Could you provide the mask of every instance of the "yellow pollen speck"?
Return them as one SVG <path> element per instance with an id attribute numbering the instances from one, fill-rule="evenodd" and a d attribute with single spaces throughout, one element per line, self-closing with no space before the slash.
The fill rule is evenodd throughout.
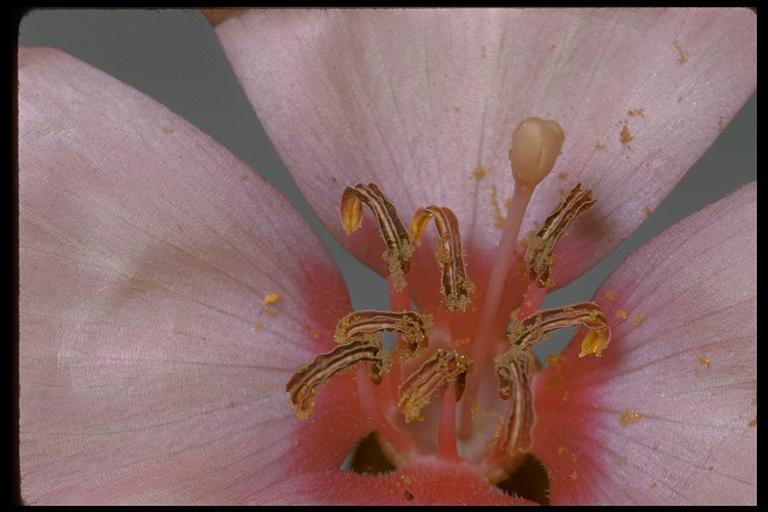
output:
<path id="1" fill-rule="evenodd" d="M 644 319 L 644 314 L 642 313 L 638 313 L 633 316 L 633 321 L 636 326 L 640 326 L 642 323 Z"/>
<path id="2" fill-rule="evenodd" d="M 281 300 L 281 296 L 279 294 L 273 293 L 269 293 L 264 296 L 263 303 L 265 305 L 267 305 L 275 303 Z"/>
<path id="3" fill-rule="evenodd" d="M 615 314 L 616 318 L 622 321 L 627 320 L 628 316 L 625 310 L 621 309 L 618 309 Z"/>
<path id="4" fill-rule="evenodd" d="M 578 460 L 578 458 L 576 454 L 572 453 L 571 456 L 571 461 L 573 462 L 577 462 Z"/>
<path id="5" fill-rule="evenodd" d="M 657 484 L 656 482 L 652 482 L 649 487 L 650 490 L 655 490 L 657 486 Z"/>
<path id="6" fill-rule="evenodd" d="M 486 173 L 486 169 L 485 168 L 481 166 L 477 166 L 472 172 L 473 177 L 479 181 L 480 180 L 485 177 Z"/>
<path id="7" fill-rule="evenodd" d="M 458 106 L 454 105 L 452 108 L 453 112 L 458 113 L 460 112 L 460 108 Z"/>
<path id="8" fill-rule="evenodd" d="M 652 209 L 650 206 L 646 205 L 644 208 L 644 212 L 646 217 L 650 216 L 653 210 Z"/>
<path id="9" fill-rule="evenodd" d="M 594 148 L 596 150 L 601 150 L 605 148 L 605 145 L 600 143 L 599 141 L 595 143 Z"/>
<path id="10" fill-rule="evenodd" d="M 640 116 L 640 117 L 644 117 L 644 108 L 640 108 L 634 109 L 627 111 L 627 115 L 631 117 Z"/>
<path id="11" fill-rule="evenodd" d="M 493 185 L 491 191 L 491 204 L 493 208 L 494 212 L 494 226 L 498 229 L 503 229 L 506 219 L 503 215 L 499 204 L 497 194 L 497 190 L 495 185 Z"/>
<path id="12" fill-rule="evenodd" d="M 169 134 L 173 133 L 174 131 L 174 129 L 170 127 L 163 127 L 162 129 L 164 133 Z"/>
<path id="13" fill-rule="evenodd" d="M 725 126 L 724 121 L 722 115 L 720 118 L 719 116 L 718 127 L 719 131 L 722 132 L 725 130 Z"/>
<path id="14" fill-rule="evenodd" d="M 554 353 L 556 354 L 551 354 L 547 356 L 547 363 L 550 365 L 554 366 L 558 366 L 563 362 L 564 362 L 566 358 L 560 353 Z"/>
<path id="15" fill-rule="evenodd" d="M 753 418 L 752 420 L 748 422 L 748 427 L 753 428 L 751 427 L 756 427 L 757 423 L 757 418 Z"/>
<path id="16" fill-rule="evenodd" d="M 625 411 L 620 414 L 619 419 L 619 425 L 622 427 L 626 427 L 630 424 L 637 422 L 641 419 L 641 415 L 636 412 Z"/>
<path id="17" fill-rule="evenodd" d="M 559 172 L 557 176 L 560 180 L 564 180 L 568 178 L 568 176 L 569 176 L 567 172 Z"/>
<path id="18" fill-rule="evenodd" d="M 565 446 L 561 445 L 557 448 L 558 455 L 563 455 L 563 454 L 566 450 Z"/>
<path id="19" fill-rule="evenodd" d="M 698 360 L 701 365 L 705 368 L 709 368 L 711 363 L 711 362 L 710 358 L 705 355 L 703 355 L 698 357 Z"/>
<path id="20" fill-rule="evenodd" d="M 254 330 L 258 331 L 262 329 L 263 327 L 263 323 L 260 321 L 256 321 L 254 325 Z"/>
<path id="21" fill-rule="evenodd" d="M 619 133 L 619 139 L 622 144 L 626 147 L 634 138 L 631 134 L 629 130 L 628 126 L 625 121 L 622 126 L 622 128 Z"/>
<path id="22" fill-rule="evenodd" d="M 247 175 L 242 175 L 239 177 L 240 181 L 247 181 L 249 178 L 249 176 Z"/>
<path id="23" fill-rule="evenodd" d="M 617 294 L 616 292 L 611 290 L 606 292 L 605 295 L 606 300 L 613 302 L 614 301 L 617 299 Z"/>
<path id="24" fill-rule="evenodd" d="M 617 457 L 615 461 L 617 465 L 622 466 L 626 465 L 627 463 L 627 459 L 624 457 Z"/>
<path id="25" fill-rule="evenodd" d="M 575 480 L 579 478 L 579 474 L 574 470 L 570 475 L 570 478 L 573 480 Z"/>
<path id="26" fill-rule="evenodd" d="M 674 42 L 673 40 L 673 45 L 678 52 L 678 63 L 681 65 L 688 61 L 689 54 L 685 51 L 677 40 L 675 40 Z"/>
<path id="27" fill-rule="evenodd" d="M 680 95 L 677 99 L 677 103 L 681 103 L 683 99 L 682 95 L 681 97 Z"/>

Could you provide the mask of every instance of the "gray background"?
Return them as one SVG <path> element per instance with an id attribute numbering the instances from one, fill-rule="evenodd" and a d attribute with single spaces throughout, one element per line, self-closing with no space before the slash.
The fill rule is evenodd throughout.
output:
<path id="1" fill-rule="evenodd" d="M 385 280 L 372 272 L 345 251 L 322 226 L 282 164 L 235 78 L 212 28 L 199 12 L 188 10 L 40 10 L 29 13 L 20 24 L 20 44 L 52 46 L 66 51 L 151 96 L 208 133 L 267 179 L 296 206 L 328 248 L 344 274 L 355 308 L 387 309 L 388 305 Z M 732 191 L 742 184 L 756 179 L 756 96 L 753 96 L 719 138 L 668 197 L 627 240 L 602 262 L 569 286 L 549 295 L 544 307 L 588 300 L 615 267 L 633 250 L 680 219 Z M 564 331 L 540 347 L 539 356 L 560 350 L 571 333 Z"/>

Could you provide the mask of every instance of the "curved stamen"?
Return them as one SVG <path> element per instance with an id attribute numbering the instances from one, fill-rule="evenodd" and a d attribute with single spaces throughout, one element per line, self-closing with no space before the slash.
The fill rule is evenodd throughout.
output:
<path id="1" fill-rule="evenodd" d="M 455 382 L 455 401 L 459 401 L 463 393 L 466 374 L 472 367 L 472 361 L 467 357 L 454 350 L 437 349 L 435 353 L 426 360 L 419 369 L 414 372 L 404 381 L 399 390 L 399 406 L 404 414 L 406 423 L 421 418 L 421 411 L 427 406 L 434 394 L 451 382 Z"/>
<path id="2" fill-rule="evenodd" d="M 419 354 L 423 348 L 427 346 L 428 342 L 427 332 L 431 325 L 431 317 L 412 311 L 393 312 L 372 310 L 361 310 L 349 314 L 340 320 L 336 327 L 335 340 L 340 344 L 345 344 L 364 335 L 376 335 L 384 331 L 392 331 L 398 333 L 400 337 L 394 351 L 404 357 L 413 357 Z"/>
<path id="3" fill-rule="evenodd" d="M 529 236 L 527 248 L 524 259 L 531 279 L 536 281 L 539 287 L 554 287 L 555 283 L 550 276 L 550 270 L 554 262 L 553 252 L 559 239 L 567 227 L 578 215 L 592 206 L 597 201 L 592 198 L 591 190 L 581 190 L 581 184 L 577 183 L 563 199 L 541 227 Z"/>
<path id="4" fill-rule="evenodd" d="M 348 344 L 340 345 L 330 352 L 319 355 L 312 363 L 299 367 L 286 386 L 286 390 L 290 395 L 291 403 L 299 419 L 303 419 L 309 416 L 314 405 L 313 401 L 317 386 L 328 381 L 337 374 L 353 367 L 360 363 L 371 363 L 369 374 L 371 380 L 378 383 L 388 368 L 389 361 L 380 341 L 372 337 L 356 339 Z"/>
<path id="5" fill-rule="evenodd" d="M 591 330 L 582 342 L 580 357 L 591 354 L 599 357 L 610 341 L 611 332 L 606 319 L 598 305 L 592 302 L 586 302 L 557 308 L 542 310 L 523 319 L 514 326 L 508 338 L 514 345 L 523 349 L 531 348 L 538 344 L 548 332 L 558 329 L 574 326 L 578 324 L 585 326 Z"/>
<path id="6" fill-rule="evenodd" d="M 454 213 L 448 208 L 431 205 L 425 208 L 419 208 L 414 215 L 411 222 L 411 241 L 418 246 L 422 235 L 430 219 L 434 218 L 438 241 L 436 258 L 442 267 L 441 288 L 446 308 L 452 311 L 467 311 L 472 302 L 471 297 L 475 290 L 475 286 L 467 275 L 461 245 L 458 221 Z"/>
<path id="7" fill-rule="evenodd" d="M 501 440 L 501 446 L 512 457 L 528 451 L 532 443 L 531 433 L 535 422 L 531 385 L 531 371 L 535 365 L 533 354 L 528 350 L 514 346 L 509 350 L 495 359 L 496 372 L 499 379 L 499 397 L 510 402 L 506 419 L 506 430 Z"/>
<path id="8" fill-rule="evenodd" d="M 362 224 L 363 214 L 362 204 L 367 205 L 377 218 L 380 233 L 387 247 L 382 257 L 388 263 L 389 273 L 394 285 L 399 292 L 406 286 L 404 276 L 410 268 L 410 260 L 413 253 L 413 247 L 407 232 L 399 218 L 395 207 L 373 182 L 367 185 L 358 184 L 354 187 L 346 187 L 342 195 L 340 213 L 343 228 L 348 235 L 360 228 Z"/>

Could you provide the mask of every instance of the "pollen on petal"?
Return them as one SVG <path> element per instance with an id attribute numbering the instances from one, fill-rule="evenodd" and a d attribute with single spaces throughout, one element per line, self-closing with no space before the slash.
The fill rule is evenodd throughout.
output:
<path id="1" fill-rule="evenodd" d="M 699 362 L 705 369 L 710 367 L 711 361 L 709 357 L 705 355 L 703 355 L 698 357 Z"/>
<path id="2" fill-rule="evenodd" d="M 279 294 L 273 293 L 269 293 L 264 296 L 263 303 L 263 305 L 268 305 L 273 304 L 281 300 L 281 296 Z"/>
<path id="3" fill-rule="evenodd" d="M 638 313 L 633 316 L 633 322 L 636 326 L 640 326 L 643 323 L 644 319 L 644 314 L 642 313 Z"/>
<path id="4" fill-rule="evenodd" d="M 618 309 L 615 313 L 616 318 L 621 321 L 627 320 L 628 316 L 628 315 L 626 311 L 622 309 Z"/>
<path id="5" fill-rule="evenodd" d="M 637 412 L 633 412 L 626 410 L 620 414 L 619 419 L 619 425 L 622 427 L 626 427 L 631 424 L 637 422 L 641 419 L 641 415 Z"/>
<path id="6" fill-rule="evenodd" d="M 482 180 L 485 176 L 487 172 L 485 168 L 481 166 L 477 166 L 472 172 L 473 177 L 478 181 Z"/>

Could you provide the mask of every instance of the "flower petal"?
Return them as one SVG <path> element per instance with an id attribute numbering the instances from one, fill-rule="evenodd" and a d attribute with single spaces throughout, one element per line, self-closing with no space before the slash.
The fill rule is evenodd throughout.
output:
<path id="1" fill-rule="evenodd" d="M 306 423 L 297 422 L 283 388 L 296 367 L 330 346 L 336 320 L 350 309 L 342 277 L 304 221 L 277 192 L 217 143 L 154 101 L 70 56 L 51 49 L 22 49 L 19 54 L 20 270 L 20 452 L 22 497 L 29 503 L 117 503 L 240 502 L 254 490 L 299 467 L 318 470 L 336 468 L 365 429 L 352 379 L 340 378 L 318 400 L 316 414 Z"/>
<path id="2" fill-rule="evenodd" d="M 557 120 L 566 131 L 566 143 L 553 175 L 538 188 L 523 226 L 523 234 L 545 218 L 558 202 L 560 192 L 578 181 L 593 190 L 599 204 L 573 225 L 556 254 L 555 282 L 562 286 L 606 255 L 638 226 L 717 136 L 753 90 L 756 78 L 756 23 L 754 13 L 745 9 L 597 10 L 434 9 L 428 10 L 293 10 L 248 12 L 225 19 L 215 28 L 231 63 L 280 155 L 318 215 L 355 255 L 382 272 L 381 245 L 372 222 L 358 234 L 344 238 L 337 213 L 342 187 L 372 180 L 380 185 L 406 219 L 420 206 L 434 204 L 452 207 L 460 222 L 465 247 L 480 265 L 501 235 L 495 225 L 513 188 L 507 155 L 515 123 L 531 115 Z"/>
<path id="3" fill-rule="evenodd" d="M 753 183 L 673 226 L 637 251 L 612 275 L 596 296 L 610 320 L 613 337 L 602 358 L 578 358 L 578 344 L 573 342 L 558 360 L 536 378 L 536 405 L 539 415 L 533 450 L 553 473 L 550 478 L 552 503 L 735 504 L 756 503 L 756 188 Z"/>
<path id="4" fill-rule="evenodd" d="M 450 505 L 490 505 L 535 504 L 526 500 L 510 496 L 488 484 L 467 465 L 444 462 L 437 460 L 425 460 L 410 464 L 405 469 L 384 475 L 365 475 L 348 472 L 330 471 L 299 475 L 279 482 L 263 490 L 250 501 L 255 504 L 300 504 L 411 505 L 443 504 Z"/>

